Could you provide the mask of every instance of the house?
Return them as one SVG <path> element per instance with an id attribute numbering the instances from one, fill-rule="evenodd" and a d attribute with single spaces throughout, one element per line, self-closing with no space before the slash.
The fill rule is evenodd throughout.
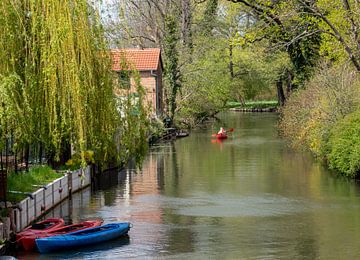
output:
<path id="1" fill-rule="evenodd" d="M 163 112 L 163 87 L 162 80 L 163 66 L 161 58 L 161 52 L 159 48 L 148 48 L 146 49 L 115 49 L 111 50 L 112 64 L 112 70 L 117 73 L 117 80 L 122 83 L 121 85 L 124 89 L 124 86 L 128 88 L 130 92 L 135 93 L 135 81 L 133 75 L 128 72 L 135 70 L 139 71 L 140 83 L 144 88 L 146 92 L 146 99 L 147 103 L 151 108 L 151 114 L 161 115 Z"/>

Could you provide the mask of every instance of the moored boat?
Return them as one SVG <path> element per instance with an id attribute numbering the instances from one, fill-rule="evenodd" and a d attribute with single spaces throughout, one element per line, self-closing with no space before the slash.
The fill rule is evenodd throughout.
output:
<path id="1" fill-rule="evenodd" d="M 23 231 L 16 234 L 16 241 L 17 239 L 19 247 L 23 246 L 22 243 L 22 237 L 49 232 L 58 228 L 62 227 L 65 223 L 63 219 L 61 218 L 50 218 L 36 223 L 24 229 Z"/>
<path id="2" fill-rule="evenodd" d="M 67 234 L 82 230 L 89 228 L 96 227 L 101 225 L 103 221 L 101 220 L 88 220 L 90 221 L 85 221 L 78 223 L 64 226 L 47 232 L 43 232 L 41 233 L 28 235 L 21 238 L 23 248 L 27 251 L 29 251 L 33 250 L 36 246 L 35 239 L 40 238 L 51 237 L 53 236 Z"/>
<path id="3" fill-rule="evenodd" d="M 111 223 L 101 226 L 86 229 L 67 234 L 50 237 L 36 239 L 36 244 L 40 253 L 47 253 L 52 251 L 56 251 L 66 249 L 100 243 L 126 235 L 130 229 L 130 223 L 126 222 L 120 223 Z"/>

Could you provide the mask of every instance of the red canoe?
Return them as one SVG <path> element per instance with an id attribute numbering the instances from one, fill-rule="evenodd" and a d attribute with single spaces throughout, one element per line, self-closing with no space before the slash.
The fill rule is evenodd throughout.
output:
<path id="1" fill-rule="evenodd" d="M 16 239 L 18 242 L 18 244 L 21 248 L 22 244 L 22 238 L 25 236 L 33 235 L 51 231 L 61 227 L 65 224 L 64 220 L 60 218 L 50 218 L 45 220 L 34 224 L 33 225 L 28 227 L 21 232 L 16 235 Z"/>
<path id="2" fill-rule="evenodd" d="M 23 247 L 26 251 L 30 251 L 34 249 L 36 245 L 35 239 L 49 237 L 59 235 L 67 234 L 80 230 L 99 226 L 104 222 L 101 220 L 93 220 L 89 221 L 85 221 L 75 224 L 65 226 L 46 232 L 29 235 L 23 236 L 21 240 L 22 242 Z"/>

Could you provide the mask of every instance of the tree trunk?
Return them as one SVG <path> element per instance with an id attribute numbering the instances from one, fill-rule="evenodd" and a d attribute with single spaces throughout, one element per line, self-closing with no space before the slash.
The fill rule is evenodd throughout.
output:
<path id="1" fill-rule="evenodd" d="M 191 22 L 192 15 L 191 13 L 191 9 L 190 0 L 182 0 L 182 28 L 181 26 L 182 40 L 184 45 L 189 48 L 190 52 L 192 49 L 192 41 Z"/>
<path id="2" fill-rule="evenodd" d="M 64 165 L 71 157 L 71 146 L 70 142 L 67 142 L 65 138 L 62 142 L 62 147 L 60 156 L 59 161 L 59 165 Z"/>
<path id="3" fill-rule="evenodd" d="M 14 154 L 14 170 L 16 174 L 18 171 L 18 161 L 17 156 L 17 152 L 15 149 Z"/>
<path id="4" fill-rule="evenodd" d="M 25 148 L 25 166 L 27 173 L 29 170 L 29 155 L 30 149 L 28 143 Z"/>
<path id="5" fill-rule="evenodd" d="M 71 144 L 68 142 L 66 142 L 66 139 L 63 139 L 61 145 L 61 152 L 59 156 L 58 160 L 55 160 L 55 155 L 57 154 L 53 151 L 48 151 L 46 156 L 47 158 L 48 163 L 52 168 L 56 168 L 60 166 L 65 164 L 71 157 Z"/>
<path id="6" fill-rule="evenodd" d="M 234 78 L 234 71 L 233 56 L 233 47 L 231 43 L 229 45 L 229 67 L 231 80 L 235 79 Z"/>
<path id="7" fill-rule="evenodd" d="M 286 99 L 284 93 L 283 87 L 283 83 L 282 79 L 279 79 L 276 83 L 277 89 L 278 101 L 280 106 L 283 106 L 285 103 Z"/>
<path id="8" fill-rule="evenodd" d="M 39 145 L 39 155 L 38 153 L 39 160 L 39 164 L 42 164 L 42 158 L 43 150 L 43 146 L 41 142 Z"/>
<path id="9" fill-rule="evenodd" d="M 293 83 L 292 85 L 293 76 L 292 72 L 289 70 L 287 71 L 286 86 L 286 97 L 289 97 L 294 87 Z"/>

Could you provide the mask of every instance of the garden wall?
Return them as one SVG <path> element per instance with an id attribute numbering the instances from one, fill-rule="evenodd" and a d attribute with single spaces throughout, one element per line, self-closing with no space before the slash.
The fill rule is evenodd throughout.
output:
<path id="1" fill-rule="evenodd" d="M 57 179 L 40 189 L 33 193 L 31 197 L 30 196 L 19 203 L 19 209 L 15 209 L 13 213 L 13 222 L 16 227 L 16 232 L 20 231 L 27 226 L 32 222 L 60 203 L 62 201 L 67 198 L 73 193 L 82 189 L 90 185 L 91 183 L 91 169 L 89 165 L 88 167 L 83 170 L 79 170 L 67 173 L 61 178 Z"/>

